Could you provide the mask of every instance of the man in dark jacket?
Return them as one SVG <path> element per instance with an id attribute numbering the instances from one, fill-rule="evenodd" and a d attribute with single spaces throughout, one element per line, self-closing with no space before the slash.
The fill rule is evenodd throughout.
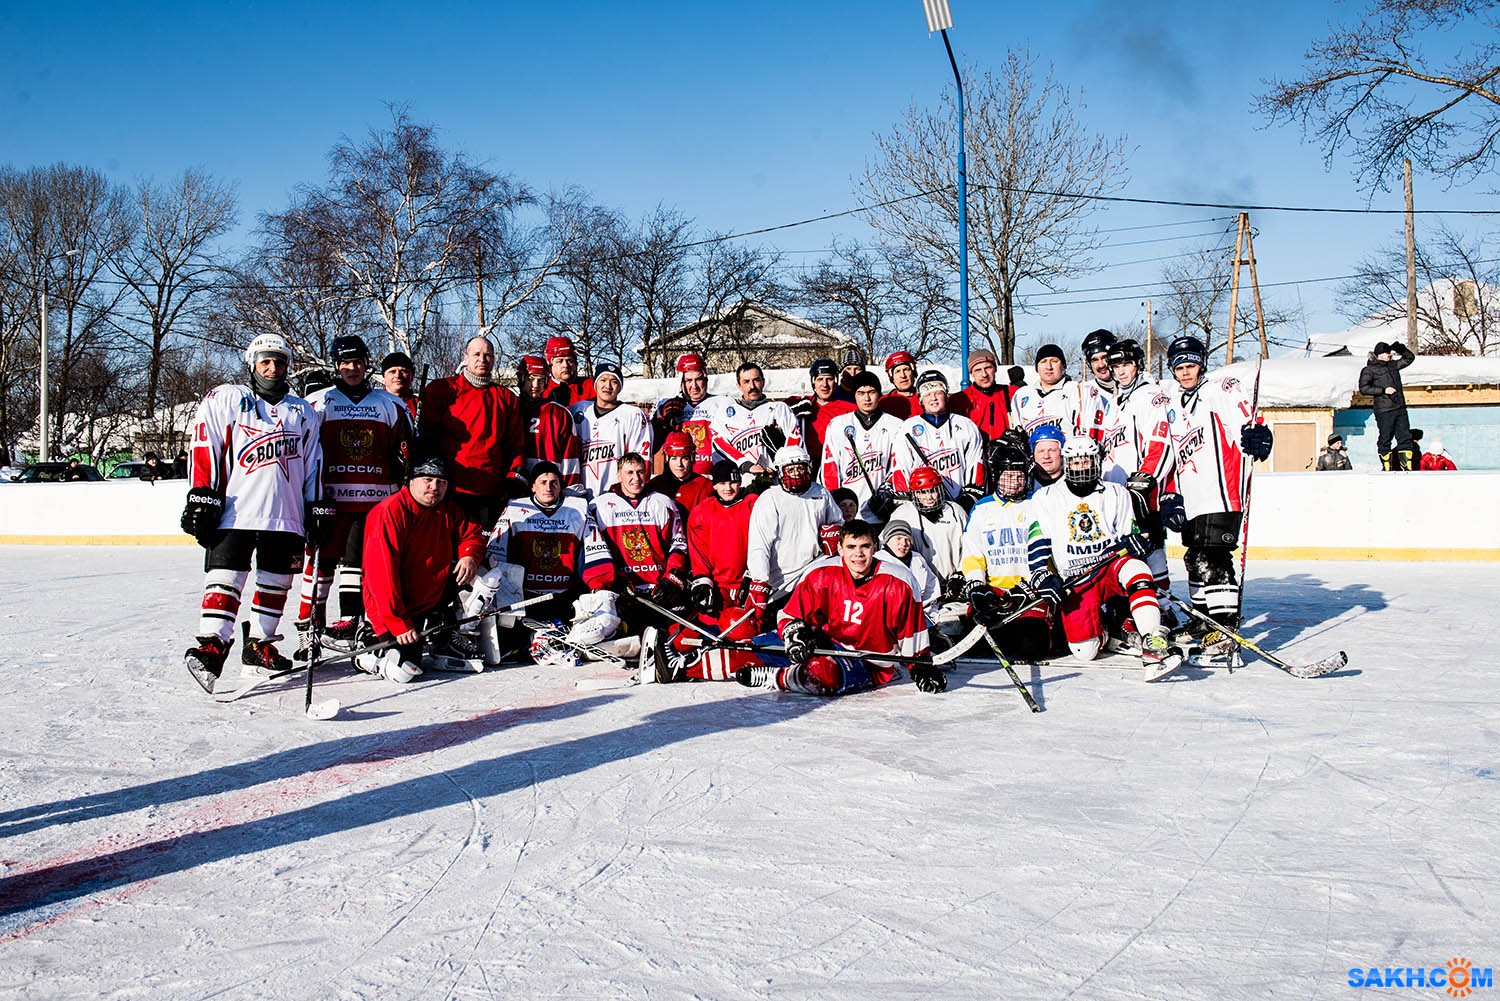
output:
<path id="1" fill-rule="evenodd" d="M 1329 471 L 1351 470 L 1352 466 L 1342 436 L 1335 433 L 1328 436 L 1327 446 L 1317 458 L 1316 471 Z"/>
<path id="2" fill-rule="evenodd" d="M 1378 430 L 1377 447 L 1383 469 L 1407 470 L 1415 468 L 1415 453 L 1400 372 L 1414 361 L 1415 355 L 1404 345 L 1379 342 L 1374 347 L 1359 377 L 1359 392 L 1371 397 Z"/>

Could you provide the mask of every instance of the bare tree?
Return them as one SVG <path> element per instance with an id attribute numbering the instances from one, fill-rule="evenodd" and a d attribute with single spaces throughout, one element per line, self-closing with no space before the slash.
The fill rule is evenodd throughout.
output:
<path id="1" fill-rule="evenodd" d="M 691 256 L 686 245 L 692 241 L 691 221 L 675 210 L 658 206 L 631 232 L 620 235 L 613 255 L 620 273 L 631 293 L 629 300 L 630 331 L 638 338 L 640 356 L 649 364 L 663 337 L 687 320 L 700 318 L 687 315 L 692 296 L 693 277 Z M 624 342 L 611 345 L 616 361 L 623 362 L 635 346 Z"/>
<path id="2" fill-rule="evenodd" d="M 747 358 L 753 354 L 753 325 L 745 320 L 747 312 L 755 304 L 775 306 L 784 296 L 779 277 L 781 256 L 761 248 L 738 246 L 721 234 L 709 233 L 696 242 L 689 259 L 693 277 L 686 309 L 694 309 L 699 317 L 713 320 L 696 329 L 697 348 L 705 353 L 730 349 Z M 684 317 L 689 323 L 694 317 Z"/>
<path id="3" fill-rule="evenodd" d="M 1193 335 L 1203 341 L 1209 358 L 1227 353 L 1228 320 L 1232 286 L 1233 239 L 1203 243 L 1164 264 L 1162 268 L 1162 283 L 1167 291 L 1156 298 L 1160 317 L 1153 334 L 1165 344 L 1173 338 L 1165 332 L 1174 328 L 1177 335 Z M 1248 268 L 1242 268 L 1236 312 L 1236 330 L 1237 358 L 1259 350 L 1259 322 L 1264 319 L 1268 345 L 1296 346 L 1295 342 L 1277 336 L 1277 332 L 1299 318 L 1295 310 L 1264 294 L 1261 298 L 1261 317 L 1257 316 Z"/>
<path id="4" fill-rule="evenodd" d="M 1055 291 L 1063 281 L 1097 269 L 1090 255 L 1100 242 L 1096 231 L 1086 224 L 1095 197 L 1117 190 L 1124 184 L 1124 141 L 1089 134 L 1077 119 L 1081 106 L 1049 71 L 1038 80 L 1034 57 L 1026 50 L 1010 50 L 998 75 L 966 71 L 966 114 L 969 211 L 968 226 L 971 291 L 980 308 L 971 310 L 971 323 L 1007 363 L 1013 360 L 1017 312 L 1026 310 L 1026 291 Z M 872 224 L 889 238 L 953 277 L 957 274 L 956 106 L 951 91 L 945 91 L 938 111 L 910 107 L 888 136 L 876 137 L 877 153 L 858 188 Z"/>
<path id="5" fill-rule="evenodd" d="M 1257 98 L 1256 108 L 1274 121 L 1300 121 L 1305 131 L 1318 136 L 1329 162 L 1340 148 L 1352 148 L 1361 181 L 1368 187 L 1382 187 L 1400 172 L 1402 158 L 1408 157 L 1425 169 L 1456 182 L 1496 170 L 1496 144 L 1500 137 L 1500 6 L 1475 0 L 1373 0 L 1353 26 L 1339 26 L 1307 51 L 1305 73 L 1294 79 L 1265 81 L 1269 89 Z"/>
<path id="6" fill-rule="evenodd" d="M 1416 243 L 1416 265 L 1419 278 L 1417 313 L 1420 351 L 1431 354 L 1486 355 L 1500 350 L 1500 266 L 1483 240 L 1470 240 L 1446 226 L 1440 226 L 1431 239 Z M 1351 321 L 1393 322 L 1406 320 L 1405 251 L 1399 242 L 1360 262 L 1356 276 L 1338 288 L 1338 305 Z"/>
<path id="7" fill-rule="evenodd" d="M 135 191 L 134 238 L 122 248 L 113 270 L 130 288 L 137 312 L 126 316 L 122 329 L 145 350 L 146 378 L 139 405 L 143 418 L 151 419 L 157 407 L 169 346 L 183 325 L 191 326 L 222 273 L 214 245 L 235 223 L 235 197 L 231 187 L 218 183 L 204 171 L 188 169 L 167 188 L 143 180 Z"/>
<path id="8" fill-rule="evenodd" d="M 904 303 L 900 288 L 894 283 L 882 257 L 856 244 L 835 243 L 828 258 L 799 280 L 797 290 L 800 301 L 813 320 L 849 335 L 864 348 L 869 357 L 875 357 L 879 348 L 889 344 L 895 332 L 891 325 L 904 315 Z"/>
<path id="9" fill-rule="evenodd" d="M 622 273 L 619 256 L 627 240 L 622 233 L 627 225 L 617 212 L 597 206 L 579 205 L 577 229 L 580 237 L 569 244 L 555 272 L 520 309 L 523 322 L 512 332 L 511 343 L 518 353 L 540 354 L 544 339 L 555 334 L 572 338 L 584 366 L 609 357 L 619 357 L 630 340 L 630 318 L 634 312 L 634 292 Z"/>

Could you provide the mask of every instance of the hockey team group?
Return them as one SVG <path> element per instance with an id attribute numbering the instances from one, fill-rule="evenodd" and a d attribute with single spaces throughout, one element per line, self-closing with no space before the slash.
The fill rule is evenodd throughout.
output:
<path id="1" fill-rule="evenodd" d="M 194 416 L 183 527 L 207 552 L 198 635 L 185 660 L 196 681 L 217 697 L 237 685 L 220 675 L 238 637 L 244 678 L 259 680 L 337 661 L 402 684 L 429 670 L 479 670 L 502 663 L 574 664 L 591 659 L 636 668 L 640 682 L 721 681 L 827 696 L 889 683 L 903 666 L 922 692 L 946 690 L 945 667 L 978 642 L 1003 665 L 1069 655 L 1087 660 L 1106 650 L 1139 656 L 1148 681 L 1167 676 L 1190 656 L 1202 664 L 1226 656 L 1241 604 L 1234 562 L 1251 462 L 1269 456 L 1273 437 L 1257 417 L 1253 385 L 1209 373 L 1203 342 L 1182 336 L 1167 348 L 1172 383 L 1152 378 L 1139 345 L 1096 330 L 1083 340 L 1083 376 L 1074 379 L 1060 347 L 1040 347 L 1030 372 L 1011 367 L 1003 384 L 994 353 L 979 349 L 966 359 L 971 386 L 952 393 L 943 374 L 900 350 L 886 358 L 887 392 L 859 349 L 811 363 L 807 396 L 770 400 L 759 364 L 739 365 L 734 395 L 712 395 L 703 355 L 677 358 L 680 393 L 646 408 L 621 401 L 625 375 L 610 363 L 581 378 L 574 344 L 559 336 L 516 364 L 516 391 L 494 381 L 495 349 L 483 336 L 468 341 L 457 374 L 415 388 L 412 359 L 396 351 L 373 372 L 367 344 L 352 335 L 334 339 L 331 371 L 293 395 L 290 346 L 277 334 L 258 335 L 246 349 L 247 381 L 212 389 Z M 1182 534 L 1189 602 L 1172 595 L 1164 547 L 1168 530 Z M 294 587 L 299 589 L 294 657 L 277 649 L 279 624 Z"/>

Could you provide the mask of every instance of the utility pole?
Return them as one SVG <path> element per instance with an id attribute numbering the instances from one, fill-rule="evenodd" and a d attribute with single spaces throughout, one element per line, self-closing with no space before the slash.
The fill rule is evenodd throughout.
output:
<path id="1" fill-rule="evenodd" d="M 958 220 L 960 343 L 960 356 L 961 388 L 967 388 L 970 384 L 967 365 L 969 350 L 969 320 L 968 297 L 966 160 L 965 153 L 964 96 L 963 83 L 946 31 L 954 25 L 947 0 L 922 0 L 929 32 L 940 31 L 955 79 L 957 94 L 958 130 L 957 173 L 959 209 Z"/>
<path id="2" fill-rule="evenodd" d="M 1260 357 L 1268 357 L 1268 348 L 1262 303 L 1259 287 L 1253 245 L 1253 233 L 1250 226 L 1248 212 L 1241 212 L 1238 217 L 1235 252 L 1232 264 L 1232 277 L 1225 365 L 1233 364 L 1237 319 L 1237 311 L 1241 264 L 1248 264 L 1258 324 Z"/>
<path id="3" fill-rule="evenodd" d="M 1145 360 L 1147 373 L 1151 371 L 1153 356 L 1154 337 L 1152 325 L 1152 301 L 1148 298 L 1145 303 L 1146 318 L 1145 322 L 1146 338 L 1146 355 Z"/>
<path id="4" fill-rule="evenodd" d="M 1409 158 L 1403 160 L 1403 181 L 1405 208 L 1406 299 L 1407 346 L 1415 354 L 1418 344 L 1414 224 L 1414 206 L 1411 162 Z"/>

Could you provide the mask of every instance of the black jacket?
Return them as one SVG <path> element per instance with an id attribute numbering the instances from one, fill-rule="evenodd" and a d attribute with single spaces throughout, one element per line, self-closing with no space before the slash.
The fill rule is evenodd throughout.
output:
<path id="1" fill-rule="evenodd" d="M 1390 349 L 1394 357 L 1388 362 L 1380 362 L 1372 352 L 1360 373 L 1358 387 L 1359 392 L 1373 398 L 1373 412 L 1380 413 L 1406 408 L 1400 370 L 1412 364 L 1416 356 L 1404 345 L 1393 344 Z M 1387 386 L 1396 389 L 1395 394 L 1385 394 Z"/>

